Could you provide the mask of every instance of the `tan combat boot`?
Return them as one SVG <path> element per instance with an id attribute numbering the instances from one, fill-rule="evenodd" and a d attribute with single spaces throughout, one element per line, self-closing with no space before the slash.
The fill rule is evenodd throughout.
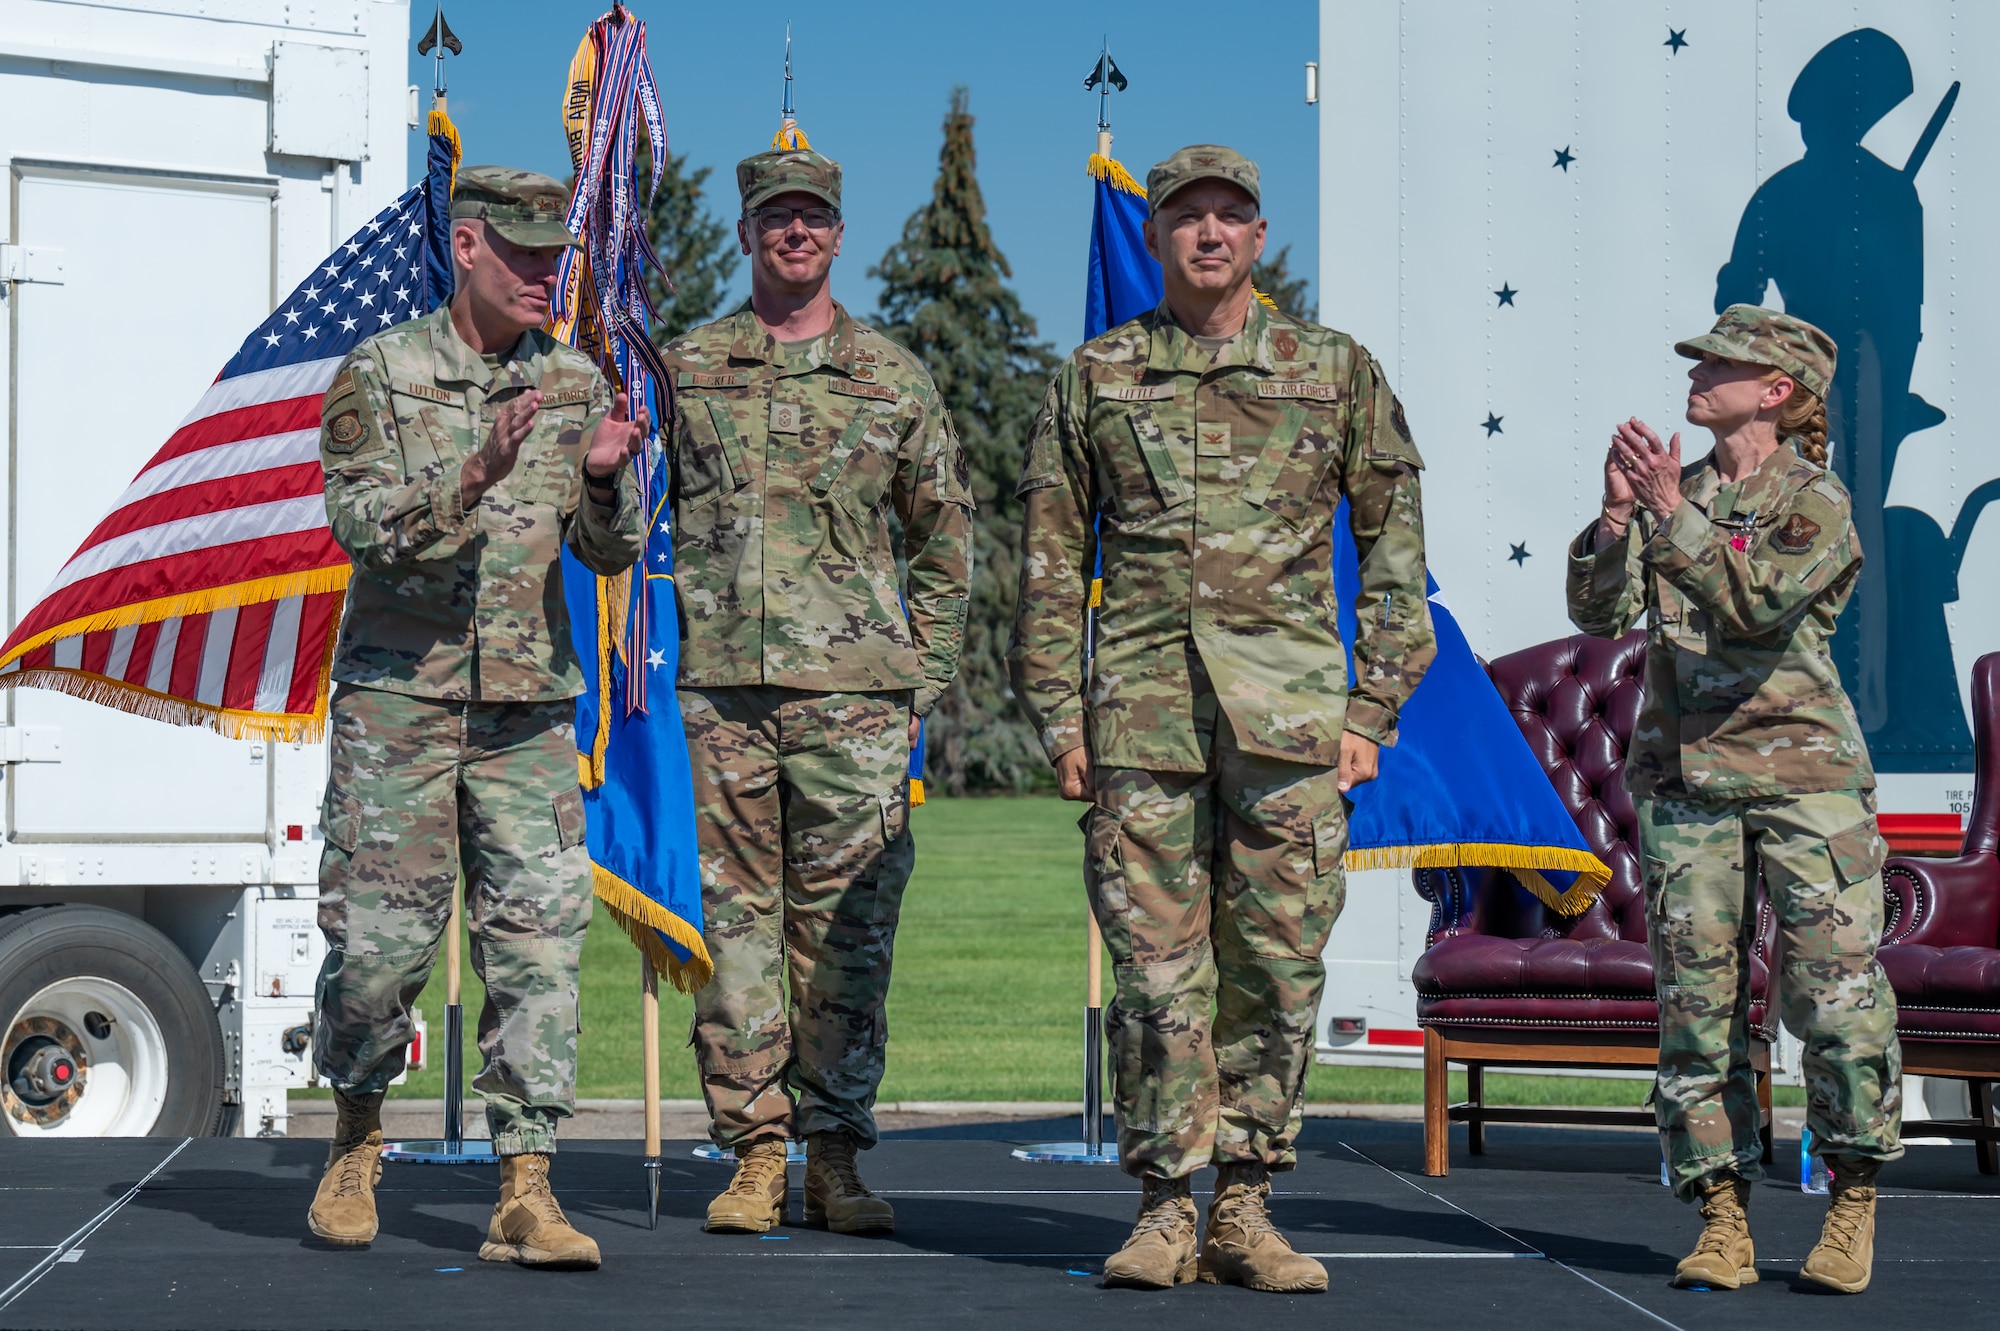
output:
<path id="1" fill-rule="evenodd" d="M 550 1155 L 534 1153 L 500 1157 L 500 1195 L 479 1255 L 481 1260 L 514 1262 L 529 1267 L 564 1270 L 595 1270 L 600 1264 L 599 1245 L 570 1226 L 550 1187 Z"/>
<path id="2" fill-rule="evenodd" d="M 1207 1283 L 1236 1284 L 1267 1292 L 1324 1292 L 1329 1284 L 1326 1270 L 1318 1261 L 1295 1252 L 1268 1219 L 1269 1171 L 1262 1162 L 1231 1162 L 1218 1165 L 1218 1175 L 1199 1263 L 1199 1278 Z"/>
<path id="3" fill-rule="evenodd" d="M 1807 1280 L 1842 1293 L 1861 1293 L 1871 1281 L 1877 1191 L 1874 1183 L 1881 1164 L 1878 1160 L 1829 1155 L 1830 1204 L 1820 1241 L 1807 1256 L 1801 1274 Z"/>
<path id="4" fill-rule="evenodd" d="M 1705 1287 L 1711 1289 L 1730 1290 L 1759 1281 L 1747 1214 L 1750 1184 L 1732 1172 L 1708 1176 L 1701 1184 L 1702 1199 L 1699 1208 L 1705 1226 L 1692 1253 L 1678 1264 L 1673 1284 L 1681 1288 Z"/>
<path id="5" fill-rule="evenodd" d="M 766 1138 L 735 1147 L 737 1166 L 729 1187 L 710 1202 L 704 1227 L 707 1232 L 762 1234 L 786 1222 L 788 1186 L 786 1140 Z"/>
<path id="6" fill-rule="evenodd" d="M 326 1167 L 307 1218 L 311 1233 L 334 1246 L 364 1246 L 376 1238 L 379 1226 L 373 1190 L 382 1176 L 381 1152 L 383 1145 L 380 1115 L 384 1092 L 355 1096 L 336 1091 L 337 1121 Z"/>
<path id="7" fill-rule="evenodd" d="M 848 1234 L 893 1232 L 894 1211 L 887 1201 L 871 1193 L 858 1177 L 855 1139 L 846 1131 L 832 1130 L 810 1134 L 807 1145 L 808 1160 L 804 1188 L 805 1222 L 809 1225 L 822 1225 L 834 1232 Z"/>
<path id="8" fill-rule="evenodd" d="M 1105 1287 L 1161 1289 L 1194 1281 L 1197 1267 L 1196 1207 L 1192 1199 L 1190 1180 L 1185 1177 L 1169 1179 L 1142 1175 L 1143 1194 L 1136 1226 L 1121 1249 L 1106 1261 L 1103 1271 Z"/>

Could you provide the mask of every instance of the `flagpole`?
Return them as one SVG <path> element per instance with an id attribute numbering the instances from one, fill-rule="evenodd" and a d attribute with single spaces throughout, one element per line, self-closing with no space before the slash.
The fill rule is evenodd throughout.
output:
<path id="1" fill-rule="evenodd" d="M 662 1158 L 661 1134 L 658 976 L 647 956 L 641 952 L 641 1017 L 645 1147 L 643 1163 L 647 1184 L 649 1230 L 657 1227 Z"/>
<path id="2" fill-rule="evenodd" d="M 461 940 L 463 929 L 463 882 L 454 885 L 446 929 L 445 952 L 446 1023 L 444 1081 L 444 1133 L 442 1139 L 402 1141 L 384 1144 L 383 1159 L 391 1161 L 426 1164 L 494 1163 L 498 1159 L 489 1140 L 466 1141 L 463 1137 L 463 1030 Z"/>

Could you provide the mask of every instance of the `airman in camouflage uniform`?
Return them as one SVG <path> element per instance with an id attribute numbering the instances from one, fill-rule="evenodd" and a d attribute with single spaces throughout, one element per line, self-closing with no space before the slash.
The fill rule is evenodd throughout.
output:
<path id="1" fill-rule="evenodd" d="M 1166 303 L 1080 347 L 1053 380 L 1029 445 L 1018 490 L 1025 504 L 1022 577 L 1011 657 L 1013 678 L 1071 798 L 1088 798 L 1085 881 L 1116 970 L 1109 1020 L 1121 1165 L 1144 1181 L 1145 1198 L 1132 1242 L 1106 1266 L 1107 1282 L 1159 1287 L 1197 1274 L 1189 1175 L 1212 1162 L 1221 1169 L 1199 1274 L 1274 1289 L 1324 1289 L 1325 1270 L 1288 1249 L 1263 1216 L 1269 1171 L 1291 1169 L 1324 971 L 1321 954 L 1344 901 L 1345 789 L 1373 775 L 1376 745 L 1394 743 L 1398 711 L 1435 655 L 1427 601 L 1418 453 L 1380 366 L 1347 335 L 1286 316 L 1253 300 L 1247 274 L 1262 244 L 1257 167 L 1227 148 L 1201 146 L 1180 151 L 1149 174 L 1149 237 L 1166 270 Z M 1355 680 L 1348 676 L 1331 573 L 1334 512 L 1345 498 L 1361 565 Z M 1227 254 L 1233 286 L 1198 338 L 1176 312 L 1204 295 L 1185 269 L 1212 245 Z M 1094 663 L 1086 675 L 1087 604 L 1099 555 L 1103 582 Z"/>
<path id="2" fill-rule="evenodd" d="M 592 906 L 573 728 L 574 698 L 584 687 L 559 589 L 561 546 L 605 576 L 630 566 L 643 546 L 643 518 L 623 464 L 644 433 L 587 358 L 541 332 L 560 248 L 575 242 L 560 223 L 566 193 L 553 179 L 507 168 L 461 169 L 452 208 L 458 289 L 452 305 L 369 338 L 342 363 L 324 399 L 321 452 L 330 529 L 355 564 L 335 659 L 319 919 L 330 946 L 318 987 L 315 1063 L 340 1098 L 341 1125 L 310 1222 L 315 1234 L 341 1245 L 373 1238 L 381 1094 L 405 1065 L 410 1006 L 429 976 L 461 877 L 469 895 L 474 965 L 487 987 L 478 1035 L 486 1066 L 477 1079 L 503 1168 L 503 1191 L 482 1256 L 539 1265 L 596 1266 L 596 1246 L 566 1225 L 546 1185 L 557 1122 L 574 1109 L 580 951 Z"/>
<path id="3" fill-rule="evenodd" d="M 710 1231 L 760 1233 L 785 1220 L 785 1141 L 807 1139 L 806 1219 L 845 1232 L 889 1231 L 894 1213 L 859 1181 L 854 1154 L 878 1140 L 872 1105 L 884 1069 L 885 1001 L 902 892 L 914 862 L 906 776 L 914 729 L 955 675 L 967 608 L 972 504 L 964 459 L 930 375 L 910 352 L 853 318 L 831 298 L 827 276 L 839 242 L 840 166 L 810 150 L 762 153 L 738 165 L 743 250 L 753 256 L 753 307 L 695 329 L 665 349 L 676 389 L 672 483 L 677 592 L 682 626 L 679 684 L 694 781 L 707 943 L 716 970 L 696 996 L 693 1033 L 715 1143 L 738 1154 L 738 1174 L 707 1212 Z"/>
<path id="4" fill-rule="evenodd" d="M 1570 617 L 1583 632 L 1615 638 L 1647 615 L 1646 695 L 1625 768 L 1638 808 L 1661 1027 L 1655 1107 L 1676 1195 L 1703 1199 L 1704 1245 L 1681 1266 L 1680 1283 L 1730 1286 L 1756 1279 L 1743 1202 L 1760 1171 L 1759 1114 L 1749 1052 L 1749 947 L 1756 925 L 1753 898 L 1760 872 L 1780 925 L 1778 985 L 1784 1022 L 1803 1041 L 1809 1129 L 1836 1174 L 1836 1208 L 1805 1275 L 1840 1289 L 1866 1286 L 1866 1247 L 1857 1218 L 1865 1200 L 1871 1237 L 1874 1170 L 1899 1155 L 1900 1067 L 1893 994 L 1875 955 L 1883 927 L 1882 842 L 1875 823 L 1872 764 L 1828 647 L 1862 564 L 1846 491 L 1825 464 L 1823 406 L 1837 351 L 1825 333 L 1801 320 L 1752 306 L 1731 306 L 1709 334 L 1676 345 L 1695 360 L 1688 419 L 1716 431 L 1717 451 L 1688 466 L 1636 421 L 1622 428 L 1607 470 L 1606 515 L 1580 535 L 1569 553 Z M 1725 480 L 1724 439 L 1738 440 L 1761 428 L 1772 452 Z M 1659 476 L 1656 496 L 1634 512 L 1634 481 L 1643 461 Z M 1733 416 L 1717 394 L 1747 395 Z"/>

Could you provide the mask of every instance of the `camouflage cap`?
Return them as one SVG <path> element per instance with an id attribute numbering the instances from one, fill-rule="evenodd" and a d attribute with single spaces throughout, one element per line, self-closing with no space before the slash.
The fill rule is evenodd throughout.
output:
<path id="1" fill-rule="evenodd" d="M 1816 326 L 1785 313 L 1751 305 L 1738 304 L 1727 307 L 1708 334 L 1676 343 L 1675 350 L 1684 357 L 1696 360 L 1709 353 L 1728 360 L 1773 367 L 1787 374 L 1814 395 L 1824 399 L 1837 362 L 1837 348 L 1832 338 Z"/>
<path id="2" fill-rule="evenodd" d="M 1232 149 L 1220 145 L 1200 144 L 1182 148 L 1148 172 L 1146 185 L 1150 214 L 1155 214 L 1170 196 L 1183 187 L 1202 179 L 1218 179 L 1242 188 L 1261 208 L 1260 172 L 1256 163 Z"/>
<path id="3" fill-rule="evenodd" d="M 837 211 L 841 205 L 841 164 L 809 149 L 762 152 L 739 162 L 735 172 L 745 212 L 759 207 L 778 195 L 790 192 L 802 192 L 823 200 Z"/>
<path id="4" fill-rule="evenodd" d="M 564 225 L 569 197 L 567 188 L 548 176 L 520 169 L 497 166 L 462 167 L 456 172 L 450 212 L 451 219 L 481 218 L 487 221 L 501 236 L 515 244 L 528 247 L 577 246 L 581 243 Z"/>

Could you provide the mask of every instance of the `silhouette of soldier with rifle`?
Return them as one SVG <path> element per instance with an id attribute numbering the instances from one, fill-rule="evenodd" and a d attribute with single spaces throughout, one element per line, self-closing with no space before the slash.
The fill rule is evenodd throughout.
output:
<path id="1" fill-rule="evenodd" d="M 1786 106 L 1806 142 L 1805 155 L 1760 185 L 1742 213 L 1731 257 L 1718 274 L 1715 307 L 1765 303 L 1766 283 L 1777 284 L 1785 310 L 1829 332 L 1839 347 L 1838 369 L 1827 398 L 1833 466 L 1852 496 L 1855 522 L 1865 560 L 1858 585 L 1834 639 L 1835 661 L 1853 699 L 1878 771 L 1972 771 L 1971 739 L 1960 700 L 1944 606 L 1957 599 L 1958 565 L 1982 507 L 2000 493 L 2000 480 L 1982 485 L 1969 496 L 1948 536 L 1926 512 L 1885 505 L 1897 452 L 1906 436 L 1943 422 L 1945 414 L 1909 389 L 1921 332 L 1924 233 L 1916 177 L 1950 115 L 1960 85 L 1948 89 L 1902 168 L 1893 167 L 1860 145 L 1869 130 L 1915 91 L 1911 65 L 1901 45 L 1880 30 L 1865 28 L 1846 33 L 1819 50 L 1797 75 Z"/>

